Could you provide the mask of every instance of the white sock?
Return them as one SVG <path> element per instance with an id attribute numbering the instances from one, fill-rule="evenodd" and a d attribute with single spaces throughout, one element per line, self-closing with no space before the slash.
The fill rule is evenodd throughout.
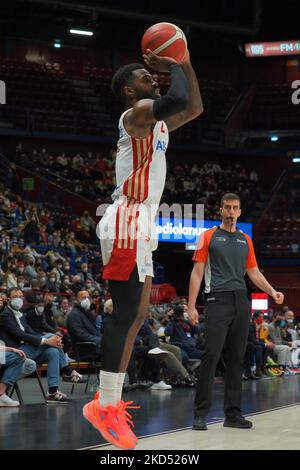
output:
<path id="1" fill-rule="evenodd" d="M 109 405 L 115 406 L 119 399 L 119 387 L 118 385 L 119 373 L 116 373 L 104 371 L 101 370 L 99 375 L 100 381 L 100 395 L 99 400 L 101 407 L 105 407 Z"/>
<path id="2" fill-rule="evenodd" d="M 120 401 L 122 396 L 122 391 L 125 378 L 126 373 L 119 373 L 118 376 L 118 401 Z"/>

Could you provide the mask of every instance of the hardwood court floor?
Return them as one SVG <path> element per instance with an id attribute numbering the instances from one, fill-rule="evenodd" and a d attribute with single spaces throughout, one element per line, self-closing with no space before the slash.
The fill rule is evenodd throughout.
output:
<path id="1" fill-rule="evenodd" d="M 188 449 L 190 445 L 214 448 L 209 446 L 218 445 L 221 449 L 246 445 L 255 448 L 262 446 L 272 449 L 275 441 L 278 449 L 278 441 L 285 448 L 298 448 L 295 435 L 300 436 L 300 376 L 290 376 L 243 383 L 243 411 L 245 415 L 253 414 L 254 430 L 239 430 L 223 428 L 223 384 L 214 385 L 214 396 L 212 409 L 208 416 L 209 430 L 205 432 L 192 432 L 194 389 L 176 388 L 170 391 L 135 391 L 124 395 L 123 400 L 131 400 L 141 406 L 141 410 L 133 410 L 136 434 L 140 439 L 138 449 L 181 449 Z M 73 403 L 66 405 L 46 405 L 41 402 L 41 395 L 35 379 L 21 380 L 20 386 L 26 405 L 10 409 L 0 408 L 0 450 L 7 449 L 71 449 L 96 448 L 106 443 L 100 435 L 82 416 L 82 406 L 92 398 L 92 394 L 84 394 L 84 383 L 76 386 Z M 66 384 L 61 388 L 65 393 L 70 393 L 70 384 Z M 239 443 L 236 436 L 240 436 L 244 440 Z M 106 445 L 100 448 L 107 450 L 109 446 Z M 159 434 L 157 443 L 155 439 L 155 434 Z"/>
<path id="2" fill-rule="evenodd" d="M 157 451 L 164 450 L 271 450 L 300 450 L 300 404 L 290 405 L 286 407 L 276 409 L 249 416 L 254 425 L 252 429 L 248 430 L 242 430 L 223 427 L 223 422 L 213 423 L 208 425 L 208 430 L 204 432 L 191 430 L 191 428 L 140 438 L 137 445 L 136 450 L 153 450 Z M 110 445 L 103 445 L 92 448 L 93 450 L 106 451 L 116 450 L 116 448 Z"/>

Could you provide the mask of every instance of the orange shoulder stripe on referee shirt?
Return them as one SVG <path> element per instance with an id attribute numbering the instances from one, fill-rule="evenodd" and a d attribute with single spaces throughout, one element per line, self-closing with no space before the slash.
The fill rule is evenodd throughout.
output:
<path id="1" fill-rule="evenodd" d="M 244 237 L 245 236 L 248 246 L 249 250 L 246 262 L 246 269 L 251 269 L 257 267 L 257 263 L 254 249 L 252 240 L 251 239 L 248 234 L 243 233 Z"/>
<path id="2" fill-rule="evenodd" d="M 199 240 L 198 245 L 193 257 L 193 260 L 197 262 L 207 262 L 208 256 L 209 247 L 211 239 L 214 233 L 217 229 L 217 227 L 214 227 L 202 233 Z"/>

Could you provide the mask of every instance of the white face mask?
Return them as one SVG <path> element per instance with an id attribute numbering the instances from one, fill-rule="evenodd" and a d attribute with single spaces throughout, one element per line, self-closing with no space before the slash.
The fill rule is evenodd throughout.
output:
<path id="1" fill-rule="evenodd" d="M 24 282 L 19 282 L 18 285 L 19 288 L 22 289 L 24 288 L 25 284 Z"/>
<path id="2" fill-rule="evenodd" d="M 287 321 L 286 319 L 287 323 L 292 324 L 293 323 L 293 319 L 287 319 Z"/>
<path id="3" fill-rule="evenodd" d="M 44 311 L 44 306 L 40 306 L 36 307 L 37 314 L 40 316 Z"/>
<path id="4" fill-rule="evenodd" d="M 11 303 L 11 307 L 15 310 L 19 311 L 22 308 L 23 304 L 23 299 L 19 297 L 15 297 L 17 298 L 13 298 L 10 303 Z"/>
<path id="5" fill-rule="evenodd" d="M 85 310 L 89 310 L 90 306 L 91 306 L 91 302 L 89 298 L 86 298 L 80 301 L 82 302 L 80 303 L 81 307 Z"/>

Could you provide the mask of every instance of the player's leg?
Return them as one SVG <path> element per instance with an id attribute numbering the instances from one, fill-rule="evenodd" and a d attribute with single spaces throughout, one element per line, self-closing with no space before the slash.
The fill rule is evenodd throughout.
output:
<path id="1" fill-rule="evenodd" d="M 126 408 L 132 403 L 125 403 L 120 400 L 125 373 L 130 357 L 136 335 L 144 321 L 147 314 L 150 297 L 152 278 L 147 275 L 144 283 L 139 281 L 137 268 L 135 268 L 128 281 L 110 281 L 110 289 L 112 297 L 114 310 L 105 329 L 102 341 L 102 369 L 100 373 L 100 402 L 96 399 L 84 406 L 84 416 L 100 431 L 104 438 L 121 448 L 134 448 L 137 442 L 136 437 L 130 428 L 132 422 Z"/>

